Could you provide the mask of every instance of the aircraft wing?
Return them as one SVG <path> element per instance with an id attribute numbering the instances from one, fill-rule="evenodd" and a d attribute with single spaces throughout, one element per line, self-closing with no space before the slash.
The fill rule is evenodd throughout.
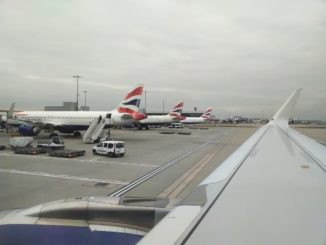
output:
<path id="1" fill-rule="evenodd" d="M 262 127 L 254 134 L 214 171 L 202 182 L 192 194 L 170 212 L 138 243 L 141 244 L 272 244 L 326 244 L 326 147 L 288 127 L 288 118 L 302 89 L 300 89 L 295 91 L 276 114 L 270 122 Z"/>

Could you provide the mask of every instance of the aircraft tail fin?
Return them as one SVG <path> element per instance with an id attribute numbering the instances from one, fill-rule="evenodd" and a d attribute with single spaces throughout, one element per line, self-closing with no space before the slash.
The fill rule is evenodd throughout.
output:
<path id="1" fill-rule="evenodd" d="M 212 111 L 213 111 L 212 107 L 208 107 L 210 108 L 207 108 L 203 114 L 202 113 L 201 117 L 208 120 L 211 119 L 212 115 Z"/>
<path id="2" fill-rule="evenodd" d="M 178 102 L 174 107 L 169 113 L 170 116 L 175 117 L 181 117 L 181 115 L 184 104 L 183 102 Z"/>
<path id="3" fill-rule="evenodd" d="M 174 120 L 180 120 L 178 121 L 185 119 L 185 117 L 181 115 L 184 104 L 183 102 L 178 102 L 180 103 L 177 103 L 174 107 L 169 113 L 168 115 L 174 118 Z"/>
<path id="4" fill-rule="evenodd" d="M 276 113 L 273 117 L 274 122 L 283 126 L 288 127 L 288 121 L 290 117 L 291 117 L 298 99 L 302 90 L 302 88 L 299 88 L 292 92 L 292 93 L 289 97 L 281 107 Z"/>
<path id="5" fill-rule="evenodd" d="M 141 84 L 142 85 L 137 85 L 136 88 L 135 88 L 129 92 L 121 102 L 118 107 L 117 111 L 120 113 L 124 113 L 128 114 L 134 118 L 136 120 L 141 120 L 147 117 L 143 114 L 139 112 L 139 107 L 144 86 Z"/>

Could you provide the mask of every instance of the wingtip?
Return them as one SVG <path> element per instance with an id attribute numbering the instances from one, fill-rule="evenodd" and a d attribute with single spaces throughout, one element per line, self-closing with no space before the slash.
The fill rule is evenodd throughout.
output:
<path id="1" fill-rule="evenodd" d="M 293 111 L 301 92 L 304 89 L 300 88 L 299 88 L 295 90 L 292 93 L 285 102 L 276 113 L 273 117 L 273 120 L 276 121 L 286 121 L 286 124 L 288 120 L 292 115 Z"/>

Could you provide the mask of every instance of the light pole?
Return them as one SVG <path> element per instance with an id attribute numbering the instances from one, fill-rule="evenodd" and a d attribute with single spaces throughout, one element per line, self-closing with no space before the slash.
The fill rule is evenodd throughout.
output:
<path id="1" fill-rule="evenodd" d="M 82 91 L 84 92 L 84 102 L 85 102 L 84 106 L 86 109 L 86 95 L 87 91 L 86 90 Z"/>
<path id="2" fill-rule="evenodd" d="M 77 82 L 77 86 L 76 95 L 77 99 L 76 97 L 76 111 L 78 111 L 78 105 L 79 93 L 78 89 L 79 91 L 78 84 L 78 79 L 81 78 L 82 78 L 82 77 L 78 75 L 74 75 L 73 78 L 76 78 Z"/>

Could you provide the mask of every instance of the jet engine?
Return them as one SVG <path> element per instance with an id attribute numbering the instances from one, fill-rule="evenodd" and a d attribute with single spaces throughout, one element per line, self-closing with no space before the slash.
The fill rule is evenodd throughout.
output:
<path id="1" fill-rule="evenodd" d="M 36 126 L 27 124 L 23 124 L 18 127 L 18 131 L 21 135 L 26 136 L 35 136 L 39 134 L 41 130 L 42 129 Z"/>
<path id="2" fill-rule="evenodd" d="M 143 120 L 143 119 L 147 118 L 147 115 L 137 112 L 136 112 L 132 113 L 132 115 L 133 119 L 139 121 L 139 120 Z"/>

